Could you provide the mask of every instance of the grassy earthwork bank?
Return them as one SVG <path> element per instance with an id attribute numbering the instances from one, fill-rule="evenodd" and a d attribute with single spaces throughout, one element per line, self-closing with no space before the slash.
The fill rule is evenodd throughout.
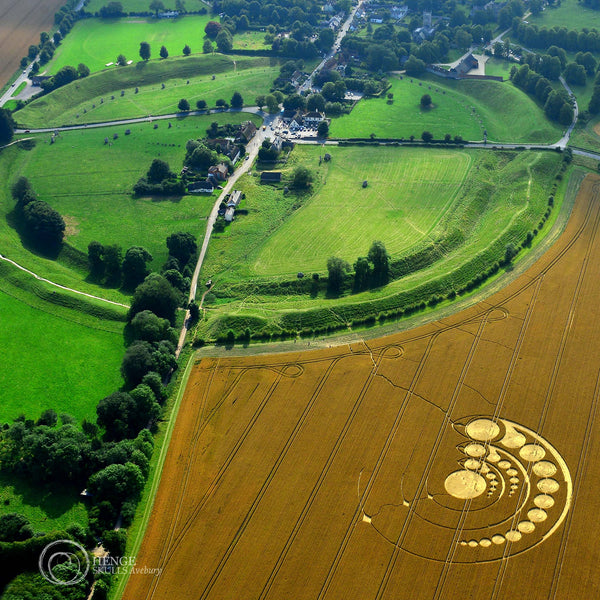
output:
<path id="1" fill-rule="evenodd" d="M 164 45 L 172 57 L 183 55 L 183 48 L 187 43 L 194 53 L 201 53 L 206 23 L 211 19 L 208 15 L 196 15 L 175 19 L 156 19 L 148 17 L 129 17 L 117 19 L 103 19 L 91 18 L 78 21 L 57 50 L 47 69 L 50 74 L 55 74 L 62 66 L 84 63 L 94 72 L 106 69 L 108 63 L 116 63 L 117 55 L 122 54 L 128 59 L 136 62 L 140 60 L 139 51 L 141 41 L 149 42 L 151 49 L 151 58 L 159 59 L 159 49 Z M 118 69 L 114 64 L 107 68 Z"/>
<path id="2" fill-rule="evenodd" d="M 419 79 L 404 76 L 391 78 L 392 85 L 389 92 L 393 93 L 393 102 L 389 103 L 385 95 L 381 98 L 360 100 L 349 115 L 333 120 L 330 130 L 331 137 L 344 138 L 367 138 L 372 134 L 381 138 L 420 138 L 423 131 L 430 131 L 436 139 L 442 139 L 445 134 L 458 135 L 467 140 L 482 140 L 485 130 L 490 141 L 510 142 L 553 143 L 561 137 L 562 131 L 560 127 L 550 122 L 536 102 L 508 82 L 465 80 L 459 81 L 445 80 L 432 75 Z M 419 101 L 424 94 L 429 94 L 433 102 L 432 108 L 423 109 Z"/>
<path id="3" fill-rule="evenodd" d="M 27 150 L 15 145 L 0 152 L 0 173 L 4 174 L 0 197 L 3 215 L 9 218 L 14 206 L 9 186 L 21 175 L 29 178 L 39 197 L 48 202 L 62 215 L 67 224 L 66 237 L 69 251 L 60 254 L 58 262 L 33 254 L 24 248 L 18 235 L 5 218 L 0 221 L 0 236 L 3 254 L 36 272 L 58 283 L 127 303 L 127 299 L 115 290 L 102 290 L 86 282 L 87 272 L 86 255 L 89 242 L 96 240 L 104 244 L 119 244 L 125 249 L 133 245 L 145 246 L 155 258 L 149 267 L 159 270 L 167 255 L 165 237 L 176 231 L 189 231 L 201 240 L 205 227 L 205 221 L 215 199 L 211 196 L 188 195 L 176 198 L 134 198 L 131 193 L 132 187 L 146 172 L 154 157 L 167 161 L 174 171 L 179 172 L 183 163 L 186 142 L 190 139 L 204 137 L 211 122 L 236 123 L 252 118 L 258 123 L 258 118 L 242 112 L 173 119 L 170 129 L 168 121 L 64 132 L 58 135 L 53 144 L 49 134 L 34 135 L 35 147 Z"/>
<path id="4" fill-rule="evenodd" d="M 546 6 L 544 11 L 537 15 L 529 15 L 526 19 L 532 24 L 549 28 L 556 26 L 579 30 L 595 28 L 600 28 L 600 11 L 586 7 L 581 3 L 576 0 L 562 0 L 559 7 L 555 2 L 553 7 Z"/>
<path id="5" fill-rule="evenodd" d="M 278 73 L 278 60 L 265 57 L 228 56 L 213 54 L 140 62 L 124 67 L 115 67 L 72 83 L 32 102 L 13 115 L 19 125 L 28 128 L 59 126 L 64 124 L 89 123 L 179 112 L 177 106 L 180 98 L 186 98 L 194 110 L 197 100 L 205 99 L 209 107 L 214 107 L 217 99 L 221 98 L 228 102 L 235 91 L 239 91 L 247 104 L 253 105 L 256 94 L 267 93 Z"/>
<path id="6" fill-rule="evenodd" d="M 495 274 L 508 244 L 520 245 L 531 231 L 535 239 L 552 211 L 548 211 L 548 197 L 555 192 L 554 179 L 560 167 L 561 155 L 551 152 L 500 152 L 434 149 L 344 147 L 330 148 L 332 162 L 319 164 L 320 148 L 296 147 L 284 168 L 284 181 L 297 163 L 306 165 L 316 174 L 313 192 L 302 195 L 259 184 L 256 177 L 247 176 L 239 183 L 246 196 L 243 213 L 222 233 L 213 238 L 202 274 L 215 282 L 204 321 L 200 323 L 196 337 L 215 339 L 231 328 L 240 333 L 247 327 L 258 332 L 334 328 L 382 314 L 393 315 L 407 307 L 424 306 L 435 296 L 434 304 L 449 294 L 469 292 L 482 279 Z M 326 276 L 326 260 L 333 254 L 353 264 L 358 256 L 365 256 L 374 239 L 382 240 L 391 254 L 391 270 L 398 276 L 386 287 L 333 299 L 327 297 L 322 285 L 312 284 L 312 272 Z M 295 279 L 298 272 L 305 273 L 302 281 Z M 361 187 L 363 179 L 368 179 L 368 188 Z M 356 172 L 356 164 L 361 164 L 361 173 Z M 361 238 L 363 228 L 370 232 Z"/>

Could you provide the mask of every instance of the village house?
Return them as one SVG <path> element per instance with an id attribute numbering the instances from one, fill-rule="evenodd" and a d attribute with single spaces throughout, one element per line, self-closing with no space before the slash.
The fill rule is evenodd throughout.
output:
<path id="1" fill-rule="evenodd" d="M 240 150 L 238 146 L 233 143 L 230 139 L 224 138 L 216 138 L 212 139 L 208 139 L 205 144 L 211 149 L 215 150 L 222 154 L 226 156 L 234 163 L 238 160 L 240 154 Z"/>
<path id="2" fill-rule="evenodd" d="M 246 144 L 253 138 L 257 131 L 256 127 L 252 121 L 246 121 L 240 125 L 240 129 L 237 133 L 235 139 L 235 143 L 241 143 Z"/>
<path id="3" fill-rule="evenodd" d="M 318 111 L 311 111 L 303 115 L 303 122 L 304 126 L 311 128 L 317 127 L 320 122 L 324 120 L 324 115 Z"/>
<path id="4" fill-rule="evenodd" d="M 228 167 L 223 163 L 219 163 L 218 165 L 214 165 L 208 168 L 209 179 L 211 175 L 213 177 L 218 181 L 223 181 L 227 179 L 228 175 Z"/>

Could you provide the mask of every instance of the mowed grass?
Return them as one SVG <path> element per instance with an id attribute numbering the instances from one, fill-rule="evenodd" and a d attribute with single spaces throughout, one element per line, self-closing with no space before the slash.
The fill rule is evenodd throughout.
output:
<path id="1" fill-rule="evenodd" d="M 342 138 L 367 138 L 373 133 L 378 137 L 407 139 L 412 135 L 419 139 L 423 131 L 430 131 L 436 139 L 442 139 L 445 134 L 460 135 L 466 140 L 482 140 L 485 130 L 488 135 L 488 140 L 502 142 L 555 142 L 561 137 L 561 128 L 548 120 L 539 106 L 528 96 L 508 82 L 466 80 L 458 81 L 444 80 L 433 76 L 420 79 L 406 77 L 402 79 L 392 78 L 393 103 L 388 105 L 386 97 L 361 100 L 349 114 L 331 121 L 330 136 Z M 434 108 L 424 109 L 420 107 L 420 98 L 426 93 L 431 95 Z"/>
<path id="2" fill-rule="evenodd" d="M 373 240 L 384 239 L 389 252 L 395 256 L 428 235 L 443 214 L 451 206 L 470 167 L 471 159 L 468 154 L 449 151 L 408 150 L 384 147 L 367 151 L 363 148 L 337 148 L 331 151 L 332 161 L 318 165 L 321 148 L 303 146 L 293 151 L 297 161 L 319 172 L 320 185 L 317 192 L 280 227 L 265 243 L 253 264 L 254 271 L 261 275 L 276 275 L 302 271 L 321 271 L 329 256 L 337 256 L 351 263 L 359 256 L 365 256 Z M 362 188 L 363 179 L 368 181 L 368 188 Z"/>
<path id="3" fill-rule="evenodd" d="M 579 30 L 595 28 L 600 28 L 600 11 L 585 7 L 575 0 L 562 0 L 560 6 L 556 6 L 556 2 L 554 8 L 546 7 L 544 11 L 537 16 L 531 15 L 527 18 L 529 23 L 550 28 L 556 26 Z"/>
<path id="4" fill-rule="evenodd" d="M 130 17 L 118 19 L 84 19 L 76 22 L 72 30 L 58 48 L 52 60 L 47 67 L 47 72 L 53 74 L 66 65 L 76 66 L 80 63 L 86 64 L 93 73 L 108 68 L 116 69 L 116 66 L 106 67 L 106 63 L 115 62 L 119 54 L 123 54 L 127 59 L 136 62 L 140 60 L 139 50 L 141 41 L 149 42 L 151 49 L 151 58 L 159 58 L 159 52 L 162 45 L 166 46 L 170 56 L 183 56 L 183 48 L 187 43 L 194 52 L 201 53 L 206 23 L 211 19 L 208 15 L 196 15 L 173 19 L 155 19 L 147 17 Z"/>
<path id="5" fill-rule="evenodd" d="M 269 50 L 272 46 L 269 44 L 265 44 L 264 40 L 266 32 L 254 31 L 246 31 L 244 32 L 236 33 L 233 38 L 233 46 L 234 50 L 240 49 L 241 50 Z"/>
<path id="6" fill-rule="evenodd" d="M 151 0 L 119 0 L 123 7 L 123 12 L 129 13 L 132 12 L 152 12 L 149 8 Z M 91 13 L 98 12 L 103 6 L 107 5 L 108 0 L 90 0 L 88 4 L 85 7 L 86 12 Z M 208 6 L 201 0 L 185 0 L 185 6 L 187 11 L 197 11 Z M 175 0 L 163 0 L 163 5 L 165 6 L 165 10 L 175 10 Z"/>
<path id="7" fill-rule="evenodd" d="M 0 379 L 3 400 L 0 404 L 0 422 L 9 422 L 22 413 L 29 419 L 37 419 L 44 409 L 53 408 L 58 413 L 69 413 L 80 423 L 82 419 L 95 420 L 95 406 L 100 399 L 118 389 L 123 384 L 119 369 L 124 351 L 123 335 L 119 331 L 104 331 L 102 322 L 98 319 L 95 328 L 58 316 L 51 304 L 46 303 L 42 309 L 30 306 L 26 301 L 13 297 L 15 290 L 4 281 L 0 281 L 0 313 L 2 317 L 2 326 L 0 330 L 0 342 L 3 352 L 3 358 Z"/>
<path id="8" fill-rule="evenodd" d="M 384 148 L 327 148 L 332 155 L 331 167 L 318 167 L 310 149 L 296 147 L 285 169 L 284 185 L 296 164 L 304 164 L 316 174 L 314 195 L 301 196 L 257 183 L 257 177 L 247 176 L 237 184 L 247 194 L 242 207 L 248 210 L 248 215 L 241 215 L 221 234 L 213 236 L 202 275 L 213 279 L 216 298 L 198 328 L 198 336 L 210 339 L 239 326 L 242 333 L 245 327 L 289 327 L 289 317 L 301 311 L 302 327 L 325 326 L 336 321 L 336 310 L 364 306 L 366 311 L 429 301 L 432 293 L 444 295 L 461 287 L 502 258 L 507 244 L 520 245 L 529 231 L 538 229 L 561 157 L 553 152 L 500 152 L 388 147 L 390 168 L 396 163 L 397 173 L 390 172 L 387 187 L 376 177 L 364 176 L 370 183 L 364 191 L 361 186 L 363 165 L 376 169 Z M 392 261 L 411 258 L 432 245 L 444 248 L 441 258 L 378 289 L 337 299 L 326 298 L 320 291 L 315 297 L 295 289 L 296 271 L 326 275 L 327 254 L 323 253 L 314 270 L 306 268 L 314 263 L 312 254 L 336 241 L 319 238 L 315 232 L 331 236 L 319 219 L 332 227 L 344 199 L 351 203 L 372 184 L 380 190 L 370 210 L 360 207 L 366 217 L 356 219 L 336 233 L 349 245 L 355 245 L 354 236 L 361 238 L 363 228 L 369 228 L 391 251 Z M 280 267 L 281 271 L 294 269 L 291 275 L 276 272 L 281 262 L 273 251 L 274 244 L 292 257 L 297 244 L 304 244 L 304 261 Z M 339 177 L 348 172 L 347 180 L 356 181 L 356 193 L 328 191 L 337 163 L 342 163 Z M 418 201 L 401 224 L 393 223 L 393 214 L 419 197 L 428 203 L 433 216 L 419 210 Z M 349 252 L 340 256 L 352 264 L 358 256 L 365 256 L 373 239 L 366 239 Z M 427 162 L 448 185 L 459 190 L 453 198 L 426 174 Z M 265 257 L 273 260 L 272 273 L 257 274 L 253 267 Z M 397 236 L 399 226 L 414 243 L 402 249 L 402 239 Z M 314 212 L 310 203 L 318 203 L 329 193 L 330 204 Z M 450 236 L 458 233 L 463 237 L 459 245 L 449 245 Z M 308 228 L 301 220 L 304 215 L 310 215 Z M 413 162 L 420 165 L 420 171 L 411 172 Z M 464 175 L 462 186 L 457 175 L 462 168 Z M 457 171 L 437 164 L 446 161 Z M 405 183 L 400 179 L 404 175 L 415 179 Z M 285 288 L 277 287 L 280 281 L 290 282 Z M 421 238 L 417 234 L 415 224 L 422 228 Z M 369 314 L 360 308 L 353 314 Z M 382 176 L 388 167 L 381 166 Z"/>
<path id="9" fill-rule="evenodd" d="M 239 90 L 246 104 L 253 105 L 256 94 L 268 92 L 279 69 L 278 60 L 265 57 L 237 57 L 214 54 L 144 62 L 103 72 L 70 84 L 32 102 L 13 115 L 19 125 L 28 128 L 55 126 L 65 124 L 98 122 L 152 115 L 168 114 L 178 112 L 178 103 L 181 98 L 186 98 L 194 109 L 196 101 L 202 99 L 214 108 L 217 99 L 222 98 L 229 102 L 234 92 Z"/>
<path id="10" fill-rule="evenodd" d="M 86 253 L 89 242 L 96 240 L 104 244 L 119 244 L 125 249 L 136 244 L 147 248 L 155 258 L 150 267 L 158 270 L 167 256 L 165 238 L 175 231 L 191 232 L 201 240 L 205 229 L 205 220 L 213 205 L 214 197 L 204 195 L 187 195 L 180 198 L 133 198 L 132 188 L 136 181 L 146 173 L 153 159 L 159 158 L 168 162 L 172 170 L 179 173 L 185 156 L 185 145 L 188 140 L 206 136 L 206 129 L 211 122 L 226 123 L 238 123 L 250 117 L 244 113 L 224 113 L 220 114 L 172 120 L 170 129 L 166 120 L 156 122 L 157 129 L 150 123 L 65 132 L 61 133 L 54 144 L 49 143 L 50 135 L 41 136 L 35 149 L 22 155 L 23 160 L 12 176 L 16 179 L 20 174 L 28 177 L 40 198 L 48 202 L 62 215 L 67 224 L 66 240 L 77 249 Z M 126 128 L 132 132 L 125 136 Z M 105 138 L 110 140 L 109 144 L 104 143 Z"/>
<path id="11" fill-rule="evenodd" d="M 80 501 L 78 495 L 81 490 L 69 489 L 58 491 L 49 491 L 24 480 L 6 475 L 0 475 L 0 514 L 5 514 L 17 512 L 26 516 L 29 520 L 35 532 L 46 532 L 58 529 L 63 529 L 73 523 L 78 523 L 84 526 L 88 523 L 87 511 L 84 503 Z"/>

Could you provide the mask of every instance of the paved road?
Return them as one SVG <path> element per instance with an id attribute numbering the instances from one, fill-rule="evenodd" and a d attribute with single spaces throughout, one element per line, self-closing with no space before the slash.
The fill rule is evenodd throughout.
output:
<path id="1" fill-rule="evenodd" d="M 188 303 L 195 299 L 197 291 L 198 281 L 200 273 L 207 251 L 214 224 L 217 218 L 219 208 L 226 195 L 232 191 L 236 182 L 244 173 L 248 172 L 257 156 L 259 150 L 264 139 L 273 135 L 273 130 L 279 117 L 276 115 L 263 114 L 264 118 L 263 124 L 265 129 L 261 127 L 253 138 L 246 147 L 246 155 L 249 157 L 234 171 L 221 193 L 216 200 L 207 221 L 205 234 L 200 252 L 192 278 L 188 299 Z M 186 310 L 184 324 L 180 333 L 176 354 L 177 359 L 185 342 L 186 335 L 190 325 L 190 311 Z"/>
<path id="2" fill-rule="evenodd" d="M 347 33 L 356 13 L 361 6 L 364 0 L 359 0 L 358 4 L 356 5 L 340 28 L 331 50 L 315 68 L 308 79 L 297 89 L 298 93 L 310 90 L 312 83 L 312 77 L 320 71 L 324 66 L 339 50 L 341 42 Z"/>

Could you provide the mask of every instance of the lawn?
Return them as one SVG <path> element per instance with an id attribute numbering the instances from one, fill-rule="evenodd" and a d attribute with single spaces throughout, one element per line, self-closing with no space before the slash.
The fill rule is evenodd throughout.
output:
<path id="1" fill-rule="evenodd" d="M 93 73 L 105 69 L 108 63 L 115 63 L 119 54 L 123 54 L 127 59 L 136 62 L 141 60 L 139 54 L 140 42 L 145 41 L 151 45 L 151 58 L 158 58 L 160 49 L 163 44 L 172 56 L 182 56 L 184 47 L 187 43 L 195 54 L 201 52 L 204 35 L 204 28 L 210 18 L 207 14 L 173 19 L 164 19 L 160 20 L 143 17 L 133 17 L 118 19 L 86 19 L 78 21 L 63 42 L 58 48 L 52 60 L 47 67 L 47 71 L 53 74 L 66 65 L 76 66 L 80 63 L 85 63 Z M 116 69 L 115 64 L 108 68 Z"/>
<path id="2" fill-rule="evenodd" d="M 536 16 L 530 15 L 527 19 L 530 23 L 549 28 L 556 26 L 579 30 L 595 28 L 600 28 L 600 11 L 585 7 L 575 0 L 562 0 L 560 6 L 556 6 L 556 2 L 554 8 L 546 7 L 544 11 Z"/>
<path id="3" fill-rule="evenodd" d="M 0 514 L 4 514 L 16 512 L 25 515 L 29 520 L 35 532 L 45 532 L 66 527 L 75 522 L 84 526 L 88 523 L 87 511 L 83 502 L 79 499 L 78 495 L 81 490 L 71 489 L 53 492 L 45 490 L 36 485 L 18 478 L 0 474 Z"/>
<path id="4" fill-rule="evenodd" d="M 240 91 L 246 104 L 253 105 L 256 94 L 268 92 L 279 69 L 277 60 L 266 57 L 239 57 L 216 54 L 152 61 L 102 72 L 70 84 L 32 102 L 13 116 L 20 125 L 30 128 L 77 123 L 87 123 L 177 112 L 179 99 L 186 98 L 194 108 L 197 100 L 203 99 L 213 108 L 217 99 L 222 98 L 229 102 L 235 91 Z"/>
<path id="5" fill-rule="evenodd" d="M 127 13 L 136 12 L 152 12 L 149 8 L 151 0 L 119 0 L 123 7 L 123 11 Z M 88 4 L 85 7 L 86 12 L 91 13 L 97 13 L 103 6 L 107 5 L 109 0 L 90 0 Z M 197 11 L 208 6 L 201 0 L 186 0 L 184 2 L 186 10 L 191 11 Z M 165 10 L 175 10 L 175 0 L 163 0 L 163 5 L 165 6 Z"/>
<path id="6" fill-rule="evenodd" d="M 131 194 L 132 186 L 147 170 L 154 157 L 167 161 L 174 171 L 179 172 L 183 164 L 186 143 L 189 139 L 205 137 L 207 128 L 212 121 L 237 123 L 248 119 L 249 115 L 242 113 L 225 113 L 173 120 L 171 129 L 167 121 L 157 121 L 157 129 L 150 123 L 60 133 L 55 144 L 49 144 L 49 136 L 44 136 L 33 151 L 27 153 L 21 167 L 13 176 L 26 175 L 41 198 L 49 203 L 64 216 L 67 225 L 66 240 L 77 249 L 86 253 L 89 242 L 97 240 L 105 244 L 117 243 L 125 249 L 133 245 L 145 246 L 154 257 L 152 268 L 159 269 L 167 255 L 165 240 L 169 234 L 180 230 L 192 233 L 201 239 L 205 228 L 205 222 L 214 202 L 213 196 L 189 195 L 174 199 L 148 198 L 134 198 Z M 107 144 L 103 143 L 106 137 L 111 141 Z M 62 169 L 56 169 L 55 164 L 60 164 Z"/>
<path id="7" fill-rule="evenodd" d="M 520 245 L 528 232 L 538 228 L 561 156 L 551 152 L 495 153 L 486 151 L 407 148 L 330 147 L 331 163 L 318 165 L 318 148 L 296 147 L 284 169 L 284 186 L 296 164 L 306 165 L 315 173 L 314 193 L 302 195 L 257 183 L 257 177 L 248 175 L 238 183 L 247 196 L 240 208 L 248 210 L 212 240 L 201 277 L 212 277 L 214 284 L 206 320 L 200 323 L 198 336 L 208 338 L 225 333 L 230 328 L 271 329 L 296 327 L 299 319 L 303 327 L 324 327 L 333 322 L 342 323 L 407 304 L 427 302 L 433 293 L 444 295 L 463 286 L 503 257 L 507 244 Z M 389 250 L 393 264 L 409 264 L 428 256 L 437 257 L 380 289 L 335 299 L 326 298 L 322 289 L 316 294 L 296 282 L 296 273 L 326 275 L 326 261 L 333 253 L 353 264 L 358 256 L 365 256 L 373 239 L 381 239 Z M 368 180 L 368 188 L 361 187 L 363 179 Z"/>
<path id="8" fill-rule="evenodd" d="M 236 33 L 233 39 L 233 46 L 234 50 L 271 50 L 271 44 L 265 44 L 264 40 L 266 32 L 254 31 L 246 31 L 244 32 Z"/>
<path id="9" fill-rule="evenodd" d="M 322 271 L 329 256 L 338 256 L 351 263 L 359 256 L 365 256 L 373 240 L 384 239 L 389 252 L 397 256 L 424 237 L 428 237 L 441 217 L 451 207 L 470 168 L 472 158 L 468 154 L 449 151 L 400 151 L 394 148 L 382 148 L 365 152 L 364 148 L 347 148 L 333 151 L 333 160 L 318 167 L 319 155 L 324 152 L 318 147 L 300 147 L 295 152 L 297 160 L 317 171 L 321 183 L 317 193 L 291 216 L 266 242 L 254 260 L 253 269 L 259 275 L 274 275 L 294 273 L 298 271 Z M 368 180 L 368 188 L 362 188 L 362 180 Z"/>
<path id="10" fill-rule="evenodd" d="M 0 371 L 0 384 L 3 400 L 0 406 L 0 422 L 8 422 L 21 414 L 36 420 L 44 409 L 53 408 L 58 413 L 69 413 L 80 423 L 82 419 L 95 420 L 95 408 L 100 399 L 123 385 L 119 370 L 124 350 L 122 330 L 124 324 L 120 322 L 120 330 L 99 319 L 87 319 L 84 325 L 76 311 L 58 310 L 51 303 L 41 303 L 22 290 L 15 288 L 2 279 L 0 283 L 0 312 L 3 316 L 0 331 L 0 344 L 3 350 L 3 367 Z"/>
<path id="11" fill-rule="evenodd" d="M 21 174 L 28 177 L 41 198 L 47 201 L 63 215 L 67 223 L 67 242 L 84 258 L 74 265 L 69 256 L 60 256 L 57 262 L 29 252 L 23 246 L 16 232 L 8 224 L 5 218 L 0 219 L 0 241 L 3 254 L 55 282 L 125 303 L 129 300 L 116 290 L 99 288 L 86 281 L 87 271 L 85 256 L 89 242 L 95 239 L 105 244 L 118 243 L 125 249 L 133 245 L 143 245 L 155 256 L 150 268 L 159 270 L 167 255 L 165 240 L 170 233 L 180 230 L 192 232 L 201 241 L 205 228 L 205 221 L 214 201 L 213 196 L 185 196 L 178 200 L 168 199 L 132 198 L 131 187 L 146 172 L 153 158 L 165 159 L 175 171 L 181 169 L 187 139 L 203 137 L 210 122 L 240 122 L 251 117 L 245 113 L 224 113 L 215 115 L 174 119 L 170 129 L 166 120 L 156 122 L 157 129 L 150 123 L 61 133 L 54 144 L 49 143 L 50 135 L 35 136 L 38 142 L 33 150 L 26 150 L 13 146 L 0 152 L 0 205 L 3 215 L 8 215 L 15 204 L 10 194 L 10 186 Z M 105 137 L 109 138 L 110 144 L 104 144 Z M 124 133 L 129 127 L 131 135 Z"/>
<path id="12" fill-rule="evenodd" d="M 446 134 L 459 135 L 468 140 L 482 140 L 484 131 L 488 133 L 488 140 L 502 142 L 554 142 L 561 137 L 561 129 L 546 118 L 541 108 L 528 96 L 508 82 L 467 80 L 459 81 L 444 80 L 431 76 L 421 80 L 408 77 L 392 79 L 393 103 L 389 104 L 385 97 L 360 101 L 350 114 L 331 121 L 330 136 L 343 138 L 368 137 L 373 133 L 378 137 L 408 138 L 412 135 L 419 139 L 423 131 L 430 131 L 436 139 L 441 139 Z M 421 109 L 420 98 L 426 93 L 431 94 L 434 108 Z"/>

